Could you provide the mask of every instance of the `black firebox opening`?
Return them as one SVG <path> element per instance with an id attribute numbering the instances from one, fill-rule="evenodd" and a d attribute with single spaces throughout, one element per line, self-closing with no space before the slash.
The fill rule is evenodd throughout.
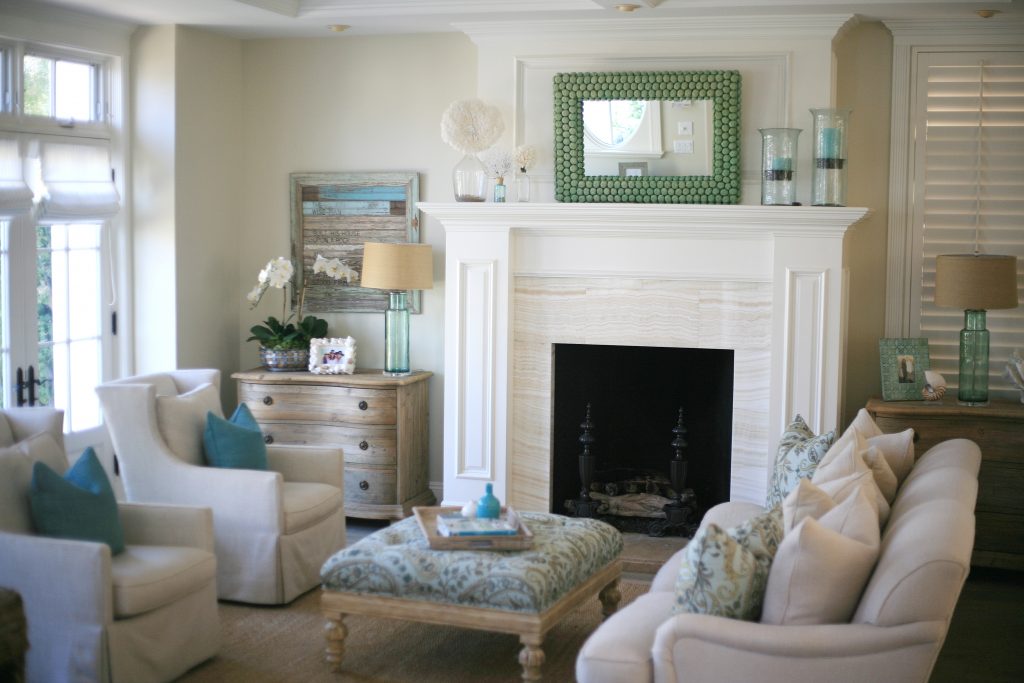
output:
<path id="1" fill-rule="evenodd" d="M 675 454 L 671 444 L 680 406 L 686 431 L 683 457 L 689 462 L 685 487 L 693 489 L 700 513 L 717 503 L 729 500 L 730 486 L 734 354 L 732 350 L 567 344 L 553 345 L 553 406 L 551 500 L 551 512 L 566 514 L 565 501 L 579 497 L 580 424 L 590 403 L 595 441 L 591 451 L 596 458 L 597 480 L 619 480 L 634 477 L 642 479 L 647 473 L 669 477 L 670 461 Z"/>

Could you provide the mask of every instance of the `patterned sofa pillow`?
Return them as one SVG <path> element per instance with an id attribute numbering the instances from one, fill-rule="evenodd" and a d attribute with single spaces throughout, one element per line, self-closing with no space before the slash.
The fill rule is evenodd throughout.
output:
<path id="1" fill-rule="evenodd" d="M 813 475 L 818 464 L 829 450 L 835 439 L 835 430 L 815 436 L 801 416 L 797 415 L 788 426 L 780 439 L 769 484 L 765 507 L 770 509 L 780 504 L 802 478 L 809 478 Z"/>
<path id="2" fill-rule="evenodd" d="M 783 537 L 781 507 L 776 507 L 741 524 L 725 530 L 713 523 L 701 529 L 687 545 L 676 583 L 674 614 L 686 613 L 705 614 L 755 621 L 759 618 L 772 560 Z"/>

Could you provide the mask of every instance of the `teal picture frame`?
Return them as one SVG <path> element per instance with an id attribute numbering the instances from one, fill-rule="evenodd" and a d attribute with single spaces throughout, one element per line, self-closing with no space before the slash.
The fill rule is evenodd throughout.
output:
<path id="1" fill-rule="evenodd" d="M 590 73 L 586 72 L 560 73 L 553 77 L 554 100 L 555 201 L 575 203 L 589 202 L 726 204 L 738 204 L 741 194 L 740 143 L 741 137 L 741 75 L 736 70 L 711 70 L 707 71 L 621 72 Z M 712 100 L 712 174 L 699 176 L 586 176 L 584 170 L 584 146 L 583 101 L 610 99 L 656 100 Z"/>
<path id="2" fill-rule="evenodd" d="M 891 401 L 923 400 L 922 390 L 926 384 L 925 371 L 930 369 L 928 338 L 881 338 L 879 343 L 881 378 L 883 400 Z"/>

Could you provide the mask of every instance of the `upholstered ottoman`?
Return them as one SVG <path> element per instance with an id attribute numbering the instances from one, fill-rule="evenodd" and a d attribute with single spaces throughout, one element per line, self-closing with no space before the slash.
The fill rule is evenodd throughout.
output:
<path id="1" fill-rule="evenodd" d="M 361 614 L 517 634 L 523 646 L 519 658 L 525 680 L 539 680 L 544 657 L 541 645 L 544 635 L 568 612 L 597 593 L 606 617 L 616 610 L 620 597 L 617 586 L 621 572 L 622 537 L 616 529 L 602 522 L 543 513 L 523 513 L 519 515 L 534 536 L 533 549 L 522 551 L 431 550 L 415 518 L 409 518 L 374 533 L 328 559 L 321 571 L 323 587 L 321 606 L 326 619 L 327 660 L 333 671 L 340 671 L 347 631 L 343 623 L 345 614 Z"/>

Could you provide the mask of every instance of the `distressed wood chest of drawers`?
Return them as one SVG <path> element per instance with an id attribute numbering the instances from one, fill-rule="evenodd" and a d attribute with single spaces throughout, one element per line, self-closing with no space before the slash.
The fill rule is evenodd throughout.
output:
<path id="1" fill-rule="evenodd" d="M 232 374 L 238 382 L 239 401 L 246 403 L 259 423 L 267 443 L 341 447 L 345 453 L 345 515 L 352 517 L 396 520 L 409 516 L 414 505 L 432 505 L 435 499 L 428 486 L 428 380 L 433 373 L 421 371 L 400 377 L 384 376 L 380 370 L 361 370 L 351 375 L 321 375 L 304 372 L 273 372 L 258 369 Z"/>
<path id="2" fill-rule="evenodd" d="M 956 399 L 956 391 L 952 390 L 938 402 L 887 402 L 876 399 L 868 400 L 867 409 L 883 432 L 893 432 L 911 428 L 915 429 L 915 452 L 918 457 L 940 441 L 953 438 L 967 438 L 978 444 L 982 455 L 976 511 L 976 532 L 972 561 L 974 565 L 1024 570 L 1024 405 L 994 398 L 988 406 L 975 407 L 959 406 Z"/>

